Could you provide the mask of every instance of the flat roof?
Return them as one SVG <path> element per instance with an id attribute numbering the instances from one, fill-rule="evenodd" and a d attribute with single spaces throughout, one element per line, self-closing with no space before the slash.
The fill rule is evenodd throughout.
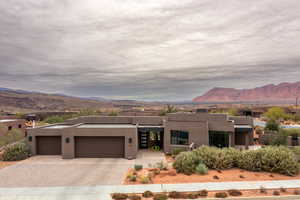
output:
<path id="1" fill-rule="evenodd" d="M 0 120 L 0 123 L 9 122 L 18 121 L 15 119 L 2 119 L 4 120 Z"/>
<path id="2" fill-rule="evenodd" d="M 45 129 L 61 129 L 70 127 L 73 125 L 52 125 L 54 126 L 49 126 L 43 128 Z"/>
<path id="3" fill-rule="evenodd" d="M 136 126 L 131 124 L 84 124 L 77 126 L 77 128 L 136 128 Z"/>
<path id="4" fill-rule="evenodd" d="M 234 125 L 234 128 L 243 128 L 252 129 L 253 127 L 249 125 Z"/>

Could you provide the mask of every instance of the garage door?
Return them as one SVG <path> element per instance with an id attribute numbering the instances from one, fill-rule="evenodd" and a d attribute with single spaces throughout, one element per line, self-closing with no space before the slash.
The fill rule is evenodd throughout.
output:
<path id="1" fill-rule="evenodd" d="M 75 137 L 75 157 L 92 158 L 123 158 L 124 156 L 124 145 L 125 137 Z"/>
<path id="2" fill-rule="evenodd" d="M 36 137 L 37 150 L 37 154 L 40 155 L 61 155 L 61 137 L 59 136 L 40 136 Z"/>

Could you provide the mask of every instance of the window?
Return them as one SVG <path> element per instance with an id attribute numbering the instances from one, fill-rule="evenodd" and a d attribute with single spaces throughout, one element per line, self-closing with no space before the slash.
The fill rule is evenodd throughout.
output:
<path id="1" fill-rule="evenodd" d="M 186 131 L 175 130 L 171 130 L 171 144 L 174 145 L 188 145 L 189 143 L 189 133 Z"/>
<path id="2" fill-rule="evenodd" d="M 22 128 L 22 125 L 20 124 L 19 123 L 18 128 Z"/>
<path id="3" fill-rule="evenodd" d="M 8 126 L 8 131 L 12 130 L 12 126 Z"/>

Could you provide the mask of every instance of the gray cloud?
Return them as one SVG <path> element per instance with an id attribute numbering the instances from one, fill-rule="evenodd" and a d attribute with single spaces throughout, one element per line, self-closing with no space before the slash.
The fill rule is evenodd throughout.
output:
<path id="1" fill-rule="evenodd" d="M 144 1 L 132 0 L 92 0 L 88 1 L 76 0 L 21 0 L 0 1 L 0 79 L 1 87 L 7 87 L 84 96 L 97 96 L 119 98 L 131 98 L 149 100 L 180 100 L 191 99 L 213 87 L 226 87 L 249 88 L 271 83 L 299 81 L 300 70 L 300 4 L 298 0 L 277 1 L 271 0 L 260 0 L 246 1 L 230 0 L 223 2 L 216 0 L 183 0 L 148 0 Z"/>

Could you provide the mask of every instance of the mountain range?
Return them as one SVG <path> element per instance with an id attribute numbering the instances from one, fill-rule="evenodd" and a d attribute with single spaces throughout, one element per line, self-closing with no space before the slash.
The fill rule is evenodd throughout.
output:
<path id="1" fill-rule="evenodd" d="M 216 87 L 210 90 L 204 94 L 193 99 L 193 102 L 202 103 L 206 103 L 210 102 L 217 103 L 224 103 L 228 102 L 237 103 L 247 102 L 274 103 L 284 103 L 295 102 L 296 97 L 300 97 L 300 82 L 290 83 L 285 82 L 277 85 L 271 84 L 260 87 L 258 87 L 251 89 L 242 89 L 228 88 Z"/>

